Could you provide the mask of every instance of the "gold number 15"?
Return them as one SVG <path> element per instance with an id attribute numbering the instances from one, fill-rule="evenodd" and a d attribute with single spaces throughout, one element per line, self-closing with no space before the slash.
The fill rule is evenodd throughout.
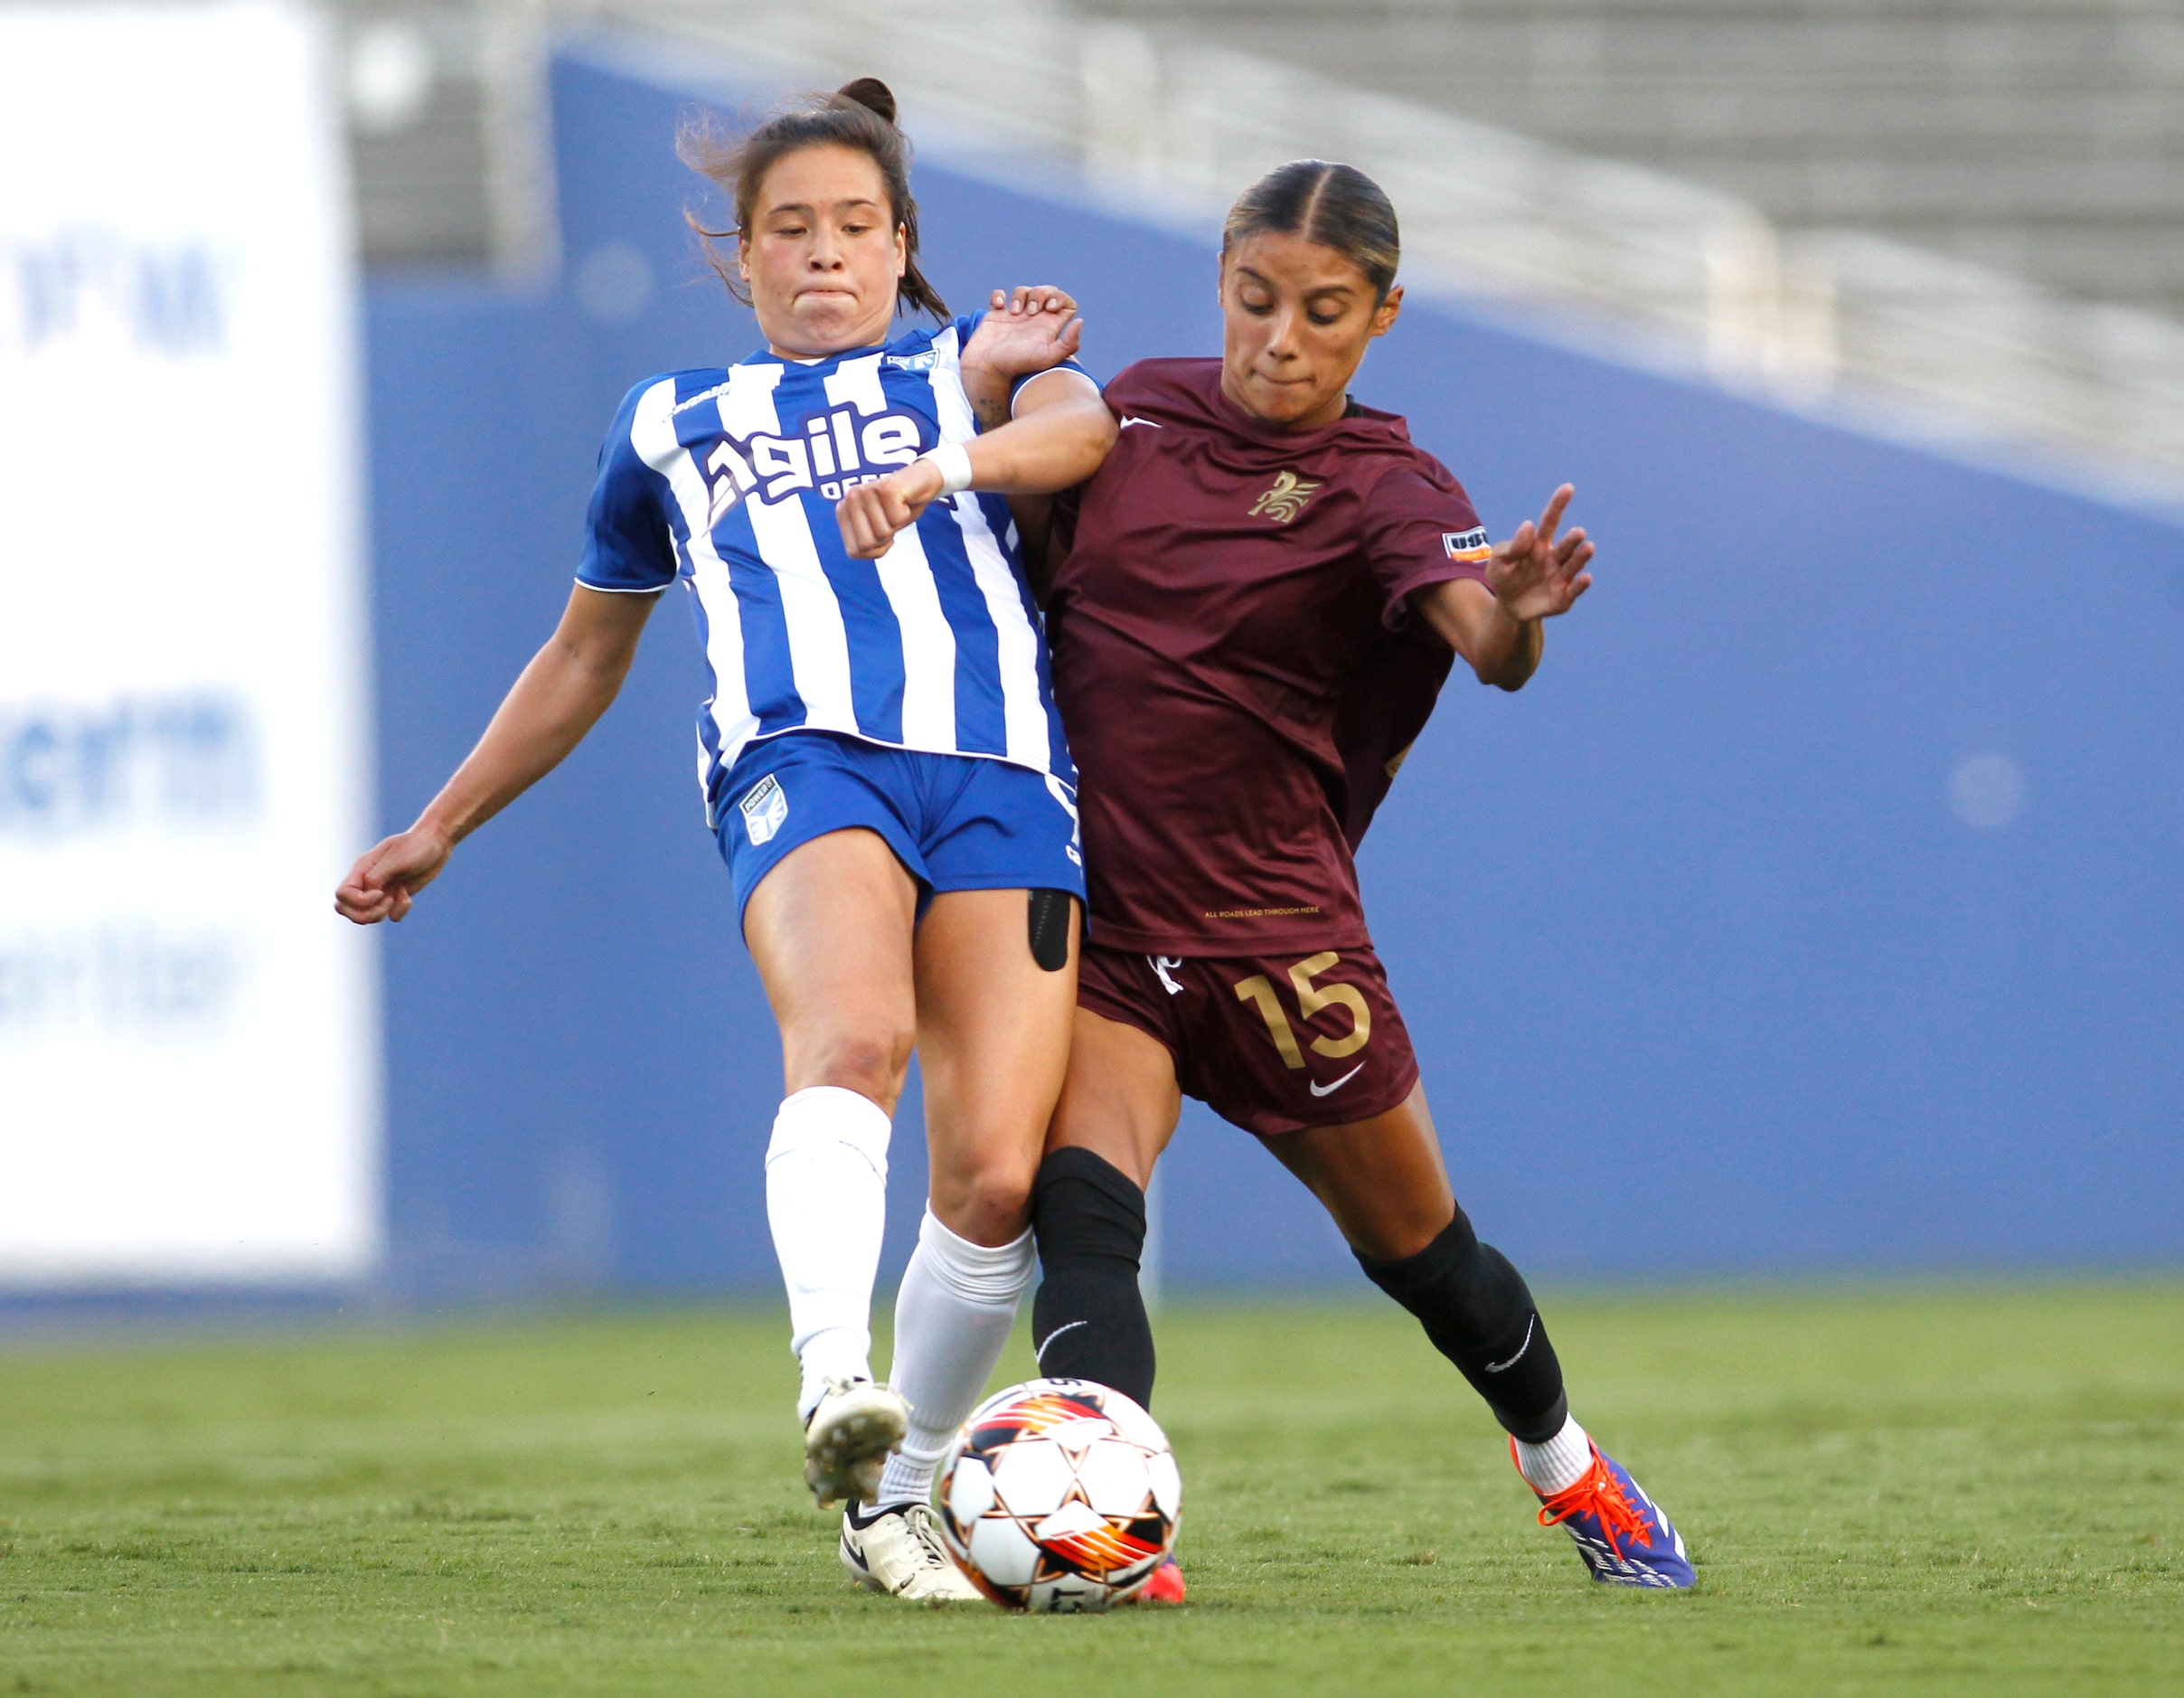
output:
<path id="1" fill-rule="evenodd" d="M 1316 1053 L 1330 1059 L 1341 1059 L 1365 1047 L 1371 1034 L 1370 1013 L 1362 995 L 1355 986 L 1339 982 L 1318 987 L 1312 981 L 1338 964 L 1340 956 L 1331 950 L 1299 961 L 1288 968 L 1288 976 L 1296 995 L 1300 1014 L 1307 1019 L 1323 1009 L 1339 1005 L 1350 1010 L 1354 1029 L 1343 1038 L 1314 1037 L 1310 1046 Z M 1234 985 L 1237 999 L 1255 1003 L 1286 1067 L 1301 1071 L 1306 1065 L 1293 1030 L 1270 979 L 1265 975 L 1256 975 Z"/>

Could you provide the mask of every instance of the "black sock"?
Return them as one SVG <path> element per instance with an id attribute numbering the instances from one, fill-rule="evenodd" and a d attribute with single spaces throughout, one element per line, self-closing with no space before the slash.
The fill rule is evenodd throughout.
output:
<path id="1" fill-rule="evenodd" d="M 1042 1277 L 1033 1305 L 1033 1339 L 1042 1376 L 1087 1380 L 1114 1388 L 1149 1408 L 1154 1378 L 1154 1345 L 1137 1278 L 1147 1229 L 1144 1192 L 1115 1166 L 1088 1150 L 1066 1146 L 1043 1159 L 1033 1185 L 1032 1213 Z"/>
<path id="2" fill-rule="evenodd" d="M 1501 1252 L 1480 1241 L 1460 1207 L 1450 1225 L 1424 1250 L 1398 1261 L 1379 1261 L 1359 1253 L 1357 1259 L 1370 1279 L 1420 1320 L 1429 1338 L 1483 1398 L 1505 1429 L 1525 1442 L 1543 1443 L 1558 1432 L 1568 1411 L 1558 1360 L 1522 1277 Z"/>

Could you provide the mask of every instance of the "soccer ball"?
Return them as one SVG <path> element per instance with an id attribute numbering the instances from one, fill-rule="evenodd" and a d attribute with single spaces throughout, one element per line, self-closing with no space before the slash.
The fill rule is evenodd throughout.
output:
<path id="1" fill-rule="evenodd" d="M 1043 1379 L 1014 1386 L 987 1400 L 970 1417 L 939 1474 L 939 1524 L 950 1552 L 978 1590 L 1004 1608 L 1054 1613 L 1099 1611 L 1132 1598 L 1172 1551 L 1179 1524 L 1181 1480 L 1167 1440 L 1148 1412 L 1122 1393 L 1087 1380 Z"/>

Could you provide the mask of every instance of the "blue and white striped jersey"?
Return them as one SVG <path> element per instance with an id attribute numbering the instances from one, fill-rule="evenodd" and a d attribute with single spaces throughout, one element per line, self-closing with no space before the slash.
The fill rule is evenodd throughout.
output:
<path id="1" fill-rule="evenodd" d="M 654 592 L 680 577 L 689 588 L 714 688 L 699 716 L 700 778 L 717 823 L 725 773 L 750 741 L 799 729 L 822 729 L 900 749 L 992 757 L 1076 783 L 1053 698 L 1040 618 L 1025 582 L 1006 502 L 974 491 L 935 502 L 877 562 L 847 555 L 833 510 L 844 486 L 882 476 L 943 441 L 969 440 L 976 427 L 960 377 L 959 353 L 979 320 L 974 315 L 871 348 L 805 364 L 762 352 L 730 368 L 676 372 L 641 382 L 625 400 L 602 452 L 578 581 L 604 591 Z"/>

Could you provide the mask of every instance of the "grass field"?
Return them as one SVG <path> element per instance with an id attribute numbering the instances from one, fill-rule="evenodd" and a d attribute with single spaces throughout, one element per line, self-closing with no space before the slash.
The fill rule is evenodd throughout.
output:
<path id="1" fill-rule="evenodd" d="M 1538 1529 L 1490 1424 L 1398 1314 L 1380 1307 L 1178 1307 L 1164 1315 L 1161 1409 L 1185 1469 L 1188 1608 L 1068 1619 L 923 1610 L 853 1591 L 835 1564 L 831 1527 L 801 1499 L 782 1326 L 763 1313 L 629 1313 L 456 1323 L 414 1331 L 0 1348 L 0 1693 L 2184 1693 L 2184 1288 L 2163 1284 L 1567 1297 L 1552 1307 L 1578 1411 L 1676 1514 L 1700 1566 L 1698 1593 L 1634 1596 L 1588 1583 L 1560 1533 Z M 1021 1337 L 1003 1372 L 1029 1375 Z"/>

